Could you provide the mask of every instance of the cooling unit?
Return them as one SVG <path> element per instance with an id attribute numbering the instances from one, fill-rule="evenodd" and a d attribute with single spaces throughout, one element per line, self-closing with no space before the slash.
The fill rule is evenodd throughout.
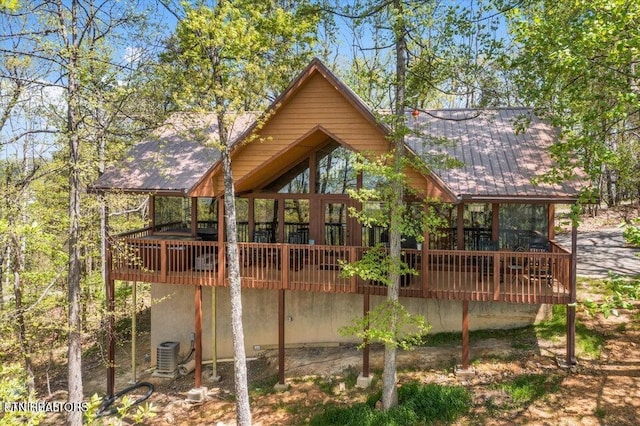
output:
<path id="1" fill-rule="evenodd" d="M 159 375 L 175 375 L 178 368 L 178 358 L 180 346 L 179 342 L 169 342 L 161 342 L 157 347 L 157 365 L 155 373 Z"/>

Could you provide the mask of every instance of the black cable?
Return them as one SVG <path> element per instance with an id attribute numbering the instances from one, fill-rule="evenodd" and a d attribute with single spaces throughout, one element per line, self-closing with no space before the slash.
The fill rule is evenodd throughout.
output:
<path id="1" fill-rule="evenodd" d="M 124 389 L 120 391 L 110 398 L 109 397 L 105 397 L 99 407 L 96 414 L 96 418 L 101 417 L 109 416 L 117 413 L 117 408 L 113 407 L 109 408 L 114 402 L 124 395 L 130 392 L 135 389 L 142 387 L 146 387 L 148 390 L 144 395 L 133 402 L 132 405 L 133 406 L 141 403 L 148 399 L 154 391 L 154 385 L 148 382 L 140 382 Z"/>

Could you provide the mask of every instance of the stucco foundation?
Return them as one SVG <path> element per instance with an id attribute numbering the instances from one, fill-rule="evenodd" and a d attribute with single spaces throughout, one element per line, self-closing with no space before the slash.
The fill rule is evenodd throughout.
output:
<path id="1" fill-rule="evenodd" d="M 353 318 L 362 314 L 363 295 L 304 292 L 288 292 L 285 296 L 285 341 L 287 346 L 307 344 L 329 344 L 359 342 L 353 337 L 346 337 L 339 334 L 338 329 L 342 326 L 350 324 Z M 190 352 L 190 340 L 195 328 L 194 287 L 163 284 L 152 284 L 151 293 L 153 304 L 151 308 L 151 352 L 152 364 L 156 363 L 155 347 L 163 341 L 180 341 L 181 357 Z M 257 356 L 262 349 L 277 347 L 278 337 L 278 292 L 273 290 L 242 289 L 244 334 L 247 356 Z M 470 302 L 469 307 L 470 329 L 516 328 L 528 325 L 545 317 L 549 311 L 549 306 L 484 302 Z M 427 299 L 402 298 L 402 302 L 411 312 L 423 314 L 432 327 L 432 333 L 460 331 L 462 320 L 462 302 Z M 230 322 L 229 288 L 216 288 L 217 355 L 219 359 L 232 357 L 232 342 Z M 211 288 L 206 286 L 203 290 L 203 360 L 212 359 L 211 309 Z M 371 307 L 385 299 L 381 296 L 371 297 Z"/>

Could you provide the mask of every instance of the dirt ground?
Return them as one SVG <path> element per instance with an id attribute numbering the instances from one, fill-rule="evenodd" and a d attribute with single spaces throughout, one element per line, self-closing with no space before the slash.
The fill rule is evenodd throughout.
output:
<path id="1" fill-rule="evenodd" d="M 434 347 L 422 347 L 410 352 L 401 352 L 399 359 L 399 383 L 415 380 L 424 383 L 435 383 L 465 386 L 472 392 L 474 405 L 470 414 L 455 423 L 463 425 L 640 425 L 640 305 L 632 311 L 622 311 L 619 317 L 590 317 L 579 311 L 579 321 L 589 329 L 603 335 L 605 339 L 600 358 L 590 359 L 578 353 L 579 365 L 571 370 L 558 368 L 557 359 L 565 356 L 565 339 L 541 340 L 531 331 L 471 339 L 471 355 L 474 374 L 470 377 L 457 377 L 453 370 L 461 356 L 461 345 L 455 341 Z M 275 352 L 265 352 L 264 356 L 248 362 L 253 422 L 258 425 L 295 425 L 308 423 L 313 415 L 321 412 L 327 403 L 351 403 L 365 400 L 371 391 L 352 387 L 362 364 L 361 352 L 351 345 L 325 348 L 289 349 L 286 353 L 286 374 L 289 390 L 280 393 L 273 390 L 277 375 L 277 358 Z M 187 402 L 187 392 L 194 387 L 194 374 L 172 380 L 153 378 L 149 371 L 142 373 L 138 379 L 154 383 L 156 390 L 150 399 L 158 414 L 146 424 L 159 425 L 234 425 L 233 375 L 232 362 L 221 362 L 217 368 L 222 381 L 215 383 L 209 381 L 210 367 L 205 367 L 203 385 L 208 387 L 206 401 L 198 404 Z M 548 392 L 525 406 L 510 407 L 507 394 L 493 386 L 524 374 L 547 375 Z M 86 391 L 104 393 L 104 369 L 93 369 L 87 372 Z M 382 367 L 382 349 L 374 348 L 371 355 L 372 369 L 378 378 Z M 117 389 L 124 388 L 130 372 L 125 368 L 118 371 Z M 118 357 L 123 360 L 128 359 L 128 346 L 119 347 Z M 501 408 L 491 411 L 491 405 Z M 381 384 L 374 381 L 374 388 Z"/>
<path id="2" fill-rule="evenodd" d="M 579 323 L 605 337 L 601 354 L 596 360 L 578 354 L 578 366 L 569 370 L 558 367 L 557 360 L 565 357 L 565 338 L 546 340 L 538 338 L 532 331 L 506 335 L 472 338 L 470 350 L 474 374 L 468 378 L 456 376 L 454 368 L 461 358 L 461 343 L 456 341 L 432 347 L 428 346 L 399 354 L 399 383 L 415 380 L 425 383 L 455 384 L 467 387 L 473 395 L 473 407 L 470 414 L 455 423 L 463 425 L 640 425 L 640 304 L 632 310 L 620 312 L 620 316 L 590 317 L 580 309 L 578 313 Z M 354 347 L 345 345 L 327 348 L 287 349 L 285 369 L 289 390 L 275 393 L 273 386 L 277 380 L 277 353 L 265 351 L 262 357 L 248 362 L 253 423 L 257 425 L 304 425 L 328 403 L 347 404 L 365 400 L 372 391 L 355 388 L 353 383 L 362 366 L 362 353 Z M 194 373 L 173 380 L 152 378 L 147 355 L 149 351 L 148 332 L 142 327 L 138 350 L 139 380 L 152 382 L 156 389 L 149 401 L 155 406 L 156 416 L 145 423 L 156 425 L 234 425 L 233 367 L 231 362 L 222 362 L 217 366 L 221 381 L 216 383 L 209 380 L 210 366 L 205 366 L 203 385 L 208 387 L 206 401 L 196 404 L 187 402 L 187 392 L 194 387 Z M 547 375 L 546 392 L 524 406 L 509 405 L 509 396 L 494 385 L 525 374 Z M 85 358 L 85 393 L 105 394 L 105 376 L 103 360 L 95 354 Z M 118 347 L 117 389 L 125 388 L 130 378 L 129 363 L 130 347 L 126 344 Z M 595 229 L 599 226 L 614 226 L 620 222 L 620 215 L 602 213 L 598 219 L 589 221 L 584 229 Z M 382 366 L 382 350 L 374 347 L 371 354 L 371 369 L 379 379 Z M 577 290 L 581 298 L 589 297 L 590 289 L 585 287 Z M 51 394 L 51 400 L 64 400 L 64 391 Z M 53 388 L 64 389 L 64 382 L 53 380 Z M 47 423 L 58 424 L 61 418 L 50 418 Z M 374 380 L 373 387 L 380 387 L 380 382 Z"/>

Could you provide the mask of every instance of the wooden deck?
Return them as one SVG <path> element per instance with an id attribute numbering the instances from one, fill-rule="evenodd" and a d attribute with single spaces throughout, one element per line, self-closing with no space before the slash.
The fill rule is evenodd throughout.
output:
<path id="1" fill-rule="evenodd" d="M 552 242 L 550 252 L 474 251 L 439 250 L 403 250 L 404 260 L 416 271 L 416 275 L 401 276 L 401 296 L 422 298 L 536 304 L 540 303 L 565 304 L 570 302 L 570 273 L 571 253 Z M 387 290 L 384 285 L 341 275 L 341 265 L 360 259 L 365 248 L 307 245 L 256 243 L 239 243 L 242 286 L 246 288 L 385 295 Z M 184 285 L 227 286 L 228 280 L 224 249 L 218 242 L 198 241 L 188 237 L 153 235 L 141 231 L 112 239 L 109 246 L 110 279 Z"/>

